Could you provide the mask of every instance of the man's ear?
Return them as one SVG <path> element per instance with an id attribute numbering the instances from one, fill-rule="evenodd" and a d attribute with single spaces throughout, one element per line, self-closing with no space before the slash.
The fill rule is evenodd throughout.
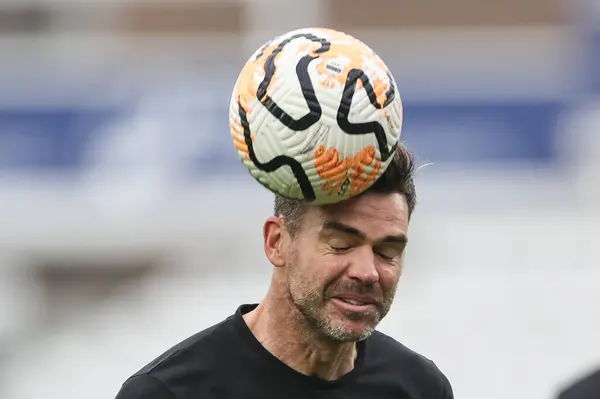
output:
<path id="1" fill-rule="evenodd" d="M 284 241 L 286 233 L 284 226 L 284 222 L 282 218 L 274 216 L 270 216 L 265 222 L 263 227 L 264 249 L 266 255 L 270 262 L 276 267 L 283 267 L 285 264 L 285 250 L 286 250 Z"/>

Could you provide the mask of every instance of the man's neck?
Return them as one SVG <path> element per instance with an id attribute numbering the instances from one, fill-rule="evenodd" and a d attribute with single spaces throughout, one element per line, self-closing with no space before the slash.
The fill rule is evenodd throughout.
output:
<path id="1" fill-rule="evenodd" d="M 357 351 L 355 343 L 336 343 L 319 336 L 306 325 L 296 308 L 287 304 L 287 299 L 267 297 L 256 309 L 244 315 L 244 320 L 256 338 L 266 349 L 289 367 L 305 375 L 316 376 L 325 380 L 336 380 L 351 371 L 354 367 Z"/>

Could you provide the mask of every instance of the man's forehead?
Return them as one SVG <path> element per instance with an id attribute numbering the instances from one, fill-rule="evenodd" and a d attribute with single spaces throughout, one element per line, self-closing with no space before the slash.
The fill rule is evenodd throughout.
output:
<path id="1" fill-rule="evenodd" d="M 327 221 L 336 221 L 351 225 L 358 223 L 362 225 L 371 222 L 375 223 L 386 222 L 396 225 L 402 230 L 406 230 L 408 223 L 408 206 L 403 195 L 399 194 L 370 194 L 346 200 L 342 202 L 325 206 L 315 207 L 313 214 L 315 222 L 321 224 Z"/>

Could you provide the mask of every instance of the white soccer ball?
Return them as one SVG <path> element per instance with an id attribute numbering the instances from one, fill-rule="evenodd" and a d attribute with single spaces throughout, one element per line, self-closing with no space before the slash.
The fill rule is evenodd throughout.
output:
<path id="1" fill-rule="evenodd" d="M 238 155 L 253 177 L 271 191 L 284 197 L 303 200 L 316 205 L 336 203 L 361 193 L 371 186 L 383 173 L 391 161 L 401 135 L 403 116 L 402 103 L 395 80 L 385 64 L 376 53 L 358 39 L 338 31 L 320 28 L 309 28 L 289 32 L 266 43 L 253 54 L 242 69 L 232 94 L 230 108 L 231 133 Z"/>

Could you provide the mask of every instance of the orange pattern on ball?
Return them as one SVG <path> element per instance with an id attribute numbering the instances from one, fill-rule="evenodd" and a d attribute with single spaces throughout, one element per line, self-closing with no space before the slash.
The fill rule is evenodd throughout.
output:
<path id="1" fill-rule="evenodd" d="M 381 171 L 381 161 L 376 155 L 377 152 L 375 146 L 366 146 L 354 156 L 342 158 L 337 148 L 326 148 L 321 144 L 314 152 L 315 164 L 316 170 L 320 178 L 326 182 L 321 185 L 322 190 L 331 195 L 337 193 L 341 195 L 356 195 L 364 191 L 377 180 Z M 366 167 L 372 169 L 368 172 Z"/>

